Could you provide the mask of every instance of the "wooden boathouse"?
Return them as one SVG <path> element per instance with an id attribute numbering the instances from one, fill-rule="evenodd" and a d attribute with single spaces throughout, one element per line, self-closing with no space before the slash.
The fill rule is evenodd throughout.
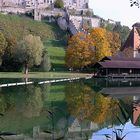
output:
<path id="1" fill-rule="evenodd" d="M 98 69 L 97 74 L 97 76 L 103 76 L 108 77 L 108 76 L 116 78 L 114 77 L 128 77 L 128 78 L 132 77 L 136 77 L 140 78 L 140 58 L 125 58 L 117 57 L 119 58 L 115 57 L 107 57 L 105 58 L 101 61 L 95 64 L 94 67 L 94 68 Z"/>
<path id="2" fill-rule="evenodd" d="M 126 41 L 122 47 L 121 46 L 120 50 L 116 56 L 112 57 L 105 57 L 97 63 L 92 66 L 91 67 L 97 70 L 97 76 L 106 77 L 114 77 L 119 78 L 123 77 L 132 78 L 137 77 L 135 78 L 140 78 L 140 23 L 136 23 L 131 27 L 133 27 Z"/>

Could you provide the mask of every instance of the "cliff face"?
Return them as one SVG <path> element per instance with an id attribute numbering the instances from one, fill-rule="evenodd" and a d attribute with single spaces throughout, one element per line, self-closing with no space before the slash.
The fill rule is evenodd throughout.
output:
<path id="1" fill-rule="evenodd" d="M 67 30 L 68 26 L 68 24 L 65 18 L 64 17 L 60 17 L 57 19 L 57 23 L 62 30 Z"/>

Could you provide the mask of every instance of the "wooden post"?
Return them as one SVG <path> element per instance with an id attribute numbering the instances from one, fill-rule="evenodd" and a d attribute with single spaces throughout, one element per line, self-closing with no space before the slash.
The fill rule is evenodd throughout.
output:
<path id="1" fill-rule="evenodd" d="M 108 69 L 106 67 L 106 75 L 108 75 Z"/>

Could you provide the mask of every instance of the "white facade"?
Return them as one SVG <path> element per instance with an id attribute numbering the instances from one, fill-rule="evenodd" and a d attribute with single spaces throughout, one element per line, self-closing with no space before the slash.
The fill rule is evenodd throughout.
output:
<path id="1" fill-rule="evenodd" d="M 50 5 L 50 4 L 54 2 L 54 0 L 0 0 L 0 6 L 3 6 L 1 5 L 6 6 L 12 7 L 15 6 L 32 7 L 34 7 L 36 4 L 37 2 L 38 6 L 46 7 Z"/>
<path id="2" fill-rule="evenodd" d="M 24 5 L 26 7 L 32 7 L 36 6 L 43 7 L 47 7 L 53 3 L 53 0 L 21 0 L 20 4 Z"/>
<path id="3" fill-rule="evenodd" d="M 89 0 L 63 0 L 64 2 L 64 6 L 69 8 L 72 9 L 87 9 L 88 7 Z"/>
<path id="4" fill-rule="evenodd" d="M 19 6 L 30 7 L 34 7 L 36 4 L 37 2 L 38 6 L 43 7 L 47 7 L 51 5 L 53 3 L 54 3 L 55 0 L 0 0 L 0 4 L 1 6 L 3 2 L 3 6 L 13 6 L 11 7 L 15 6 Z M 89 0 L 63 0 L 64 2 L 64 6 L 70 9 L 87 9 L 88 7 Z"/>

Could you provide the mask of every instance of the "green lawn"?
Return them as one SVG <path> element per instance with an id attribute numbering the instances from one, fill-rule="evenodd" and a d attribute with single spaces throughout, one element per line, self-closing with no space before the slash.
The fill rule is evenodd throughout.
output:
<path id="1" fill-rule="evenodd" d="M 88 75 L 90 74 L 78 73 L 70 73 L 66 72 L 68 73 L 64 72 L 66 73 L 62 72 L 32 72 L 28 74 L 28 78 L 44 78 L 53 79 L 66 78 L 79 77 L 83 78 L 87 76 Z M 0 72 L 0 78 L 23 78 L 26 76 L 22 73 L 18 72 Z"/>
<path id="2" fill-rule="evenodd" d="M 66 42 L 63 40 L 44 40 L 43 42 L 48 51 L 48 53 L 50 57 L 52 67 L 52 71 L 54 69 L 56 71 L 65 71 L 67 70 L 65 66 L 65 54 Z"/>

